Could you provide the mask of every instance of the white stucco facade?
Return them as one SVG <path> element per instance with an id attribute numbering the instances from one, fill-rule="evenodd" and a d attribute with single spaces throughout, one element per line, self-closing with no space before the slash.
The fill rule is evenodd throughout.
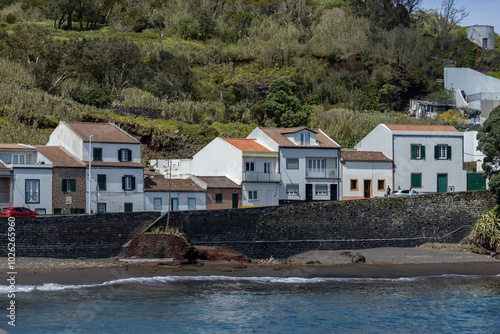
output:
<path id="1" fill-rule="evenodd" d="M 43 214 L 52 214 L 52 165 L 48 164 L 35 164 L 31 165 L 28 164 L 24 165 L 15 165 L 13 169 L 14 171 L 13 198 L 13 206 L 18 206 L 25 207 Z"/>
<path id="2" fill-rule="evenodd" d="M 394 190 L 393 181 L 393 167 L 391 162 L 349 161 L 342 162 L 342 199 L 346 200 L 353 199 L 380 197 L 385 197 L 387 186 Z"/>
<path id="3" fill-rule="evenodd" d="M 170 195 L 173 200 L 172 211 L 183 211 L 202 210 L 206 210 L 206 192 L 186 192 L 174 191 L 170 192 L 164 191 L 161 192 L 157 191 L 145 191 L 145 211 L 158 211 L 162 213 L 168 212 Z"/>
<path id="4" fill-rule="evenodd" d="M 466 29 L 467 38 L 472 42 L 486 50 L 493 50 L 495 47 L 494 43 L 495 41 L 495 34 L 493 26 L 485 25 L 475 25 L 473 26 L 468 26 Z"/>
<path id="5" fill-rule="evenodd" d="M 466 172 L 464 165 L 464 136 L 452 127 L 442 126 L 420 126 L 390 125 L 380 124 L 356 145 L 357 151 L 380 151 L 394 161 L 394 188 L 408 189 L 412 187 L 418 191 L 426 192 L 467 191 Z"/>

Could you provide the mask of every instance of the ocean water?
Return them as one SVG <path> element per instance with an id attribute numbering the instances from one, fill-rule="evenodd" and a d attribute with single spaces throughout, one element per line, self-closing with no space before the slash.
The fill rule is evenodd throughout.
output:
<path id="1" fill-rule="evenodd" d="M 9 333 L 255 333 L 483 333 L 500 333 L 500 276 L 448 276 L 391 279 L 313 278 L 291 278 L 253 277 L 237 278 L 221 276 L 188 277 L 178 276 L 143 278 L 119 279 L 101 284 L 83 285 L 68 285 L 46 284 L 39 286 L 16 286 L 16 327 L 8 326 L 7 309 L 9 302 L 6 286 L 0 286 L 0 301 L 4 307 L 4 316 L 0 328 Z"/>

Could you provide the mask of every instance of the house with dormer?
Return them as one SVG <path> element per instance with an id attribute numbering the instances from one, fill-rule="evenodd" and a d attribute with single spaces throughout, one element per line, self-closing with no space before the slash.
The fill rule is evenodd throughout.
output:
<path id="1" fill-rule="evenodd" d="M 22 144 L 2 143 L 0 146 L 0 206 L 16 206 L 27 207 L 41 214 L 52 214 L 52 209 L 51 201 L 52 195 L 52 164 L 39 161 L 37 148 L 30 145 Z"/>
<path id="2" fill-rule="evenodd" d="M 248 135 L 246 139 L 253 139 L 278 154 L 276 171 L 280 176 L 280 181 L 278 185 L 278 196 L 280 204 L 340 199 L 340 168 L 341 146 L 319 129 L 313 129 L 302 126 L 293 128 L 277 128 L 259 127 L 255 129 Z"/>
<path id="3" fill-rule="evenodd" d="M 85 163 L 86 173 L 86 198 L 87 212 L 95 212 L 99 213 L 110 212 L 128 212 L 144 210 L 144 167 L 141 163 L 140 156 L 141 149 L 139 140 L 135 138 L 115 125 L 110 123 L 61 122 L 50 136 L 47 146 L 60 146 Z"/>
<path id="4" fill-rule="evenodd" d="M 466 173 L 464 162 L 464 135 L 453 126 L 439 125 L 415 125 L 393 124 L 379 124 L 354 147 L 359 151 L 380 151 L 394 163 L 394 187 L 400 187 L 407 190 L 411 187 L 419 192 L 438 193 L 467 190 Z"/>

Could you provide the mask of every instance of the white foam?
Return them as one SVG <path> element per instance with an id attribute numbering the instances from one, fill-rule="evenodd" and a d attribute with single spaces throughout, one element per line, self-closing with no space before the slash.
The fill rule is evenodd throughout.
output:
<path id="1" fill-rule="evenodd" d="M 52 283 L 45 283 L 41 285 L 15 285 L 15 293 L 23 292 L 44 291 L 58 291 L 100 287 L 117 285 L 122 284 L 138 284 L 159 286 L 176 282 L 208 282 L 231 281 L 235 282 L 242 281 L 265 284 L 312 284 L 333 282 L 348 283 L 366 283 L 389 282 L 413 282 L 437 278 L 467 278 L 472 279 L 486 276 L 449 274 L 447 275 L 412 277 L 389 278 L 333 278 L 329 277 L 325 278 L 321 277 L 310 278 L 294 277 L 243 277 L 221 276 L 166 276 L 144 277 L 138 277 L 114 280 L 96 284 L 67 285 Z M 7 285 L 0 285 L 0 294 L 7 294 L 10 287 Z M 499 274 L 491 277 L 500 277 L 500 273 Z"/>

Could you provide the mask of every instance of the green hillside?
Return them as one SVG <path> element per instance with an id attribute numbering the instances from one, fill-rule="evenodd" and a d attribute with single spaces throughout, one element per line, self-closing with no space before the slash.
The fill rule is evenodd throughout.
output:
<path id="1" fill-rule="evenodd" d="M 443 67 L 448 66 L 469 67 L 500 78 L 500 60 L 498 50 L 484 51 L 466 39 L 465 28 L 449 24 L 452 18 L 417 8 L 421 0 L 302 0 L 197 0 L 173 1 L 84 0 L 80 1 L 24 0 L 0 0 L 0 142 L 20 142 L 43 145 L 58 121 L 112 121 L 140 137 L 145 149 L 144 158 L 172 156 L 189 157 L 215 137 L 244 137 L 256 126 L 290 126 L 305 125 L 321 128 L 344 147 L 351 147 L 379 122 L 402 123 L 418 122 L 405 115 L 410 99 L 431 99 L 447 103 L 450 95 L 442 89 Z M 433 122 L 452 122 L 449 118 Z"/>

